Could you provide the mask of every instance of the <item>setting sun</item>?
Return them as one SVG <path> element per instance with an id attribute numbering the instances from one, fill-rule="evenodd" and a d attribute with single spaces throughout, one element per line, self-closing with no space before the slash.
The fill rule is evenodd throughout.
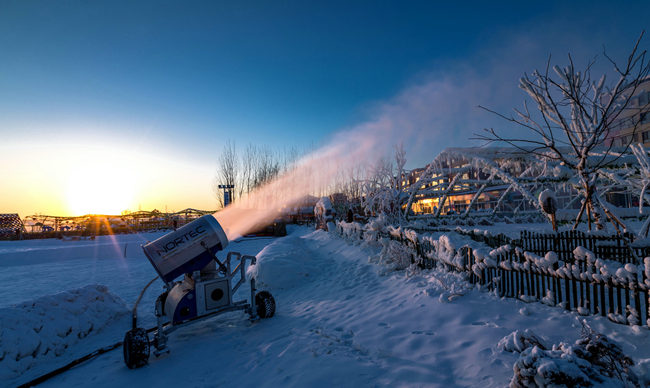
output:
<path id="1" fill-rule="evenodd" d="M 108 163 L 91 165 L 70 171 L 68 178 L 66 194 L 67 205 L 70 213 L 75 215 L 96 214 L 107 214 L 116 215 L 132 207 L 134 199 L 134 179 L 125 166 L 112 166 Z"/>

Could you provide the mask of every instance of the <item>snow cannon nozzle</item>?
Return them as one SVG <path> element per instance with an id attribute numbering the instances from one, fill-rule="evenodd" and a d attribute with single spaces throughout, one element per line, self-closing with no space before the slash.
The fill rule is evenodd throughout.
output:
<path id="1" fill-rule="evenodd" d="M 216 218 L 211 215 L 205 215 L 143 246 L 144 253 L 163 281 L 168 284 L 181 275 L 204 269 L 215 257 L 216 252 L 224 249 L 228 244 L 227 236 Z"/>

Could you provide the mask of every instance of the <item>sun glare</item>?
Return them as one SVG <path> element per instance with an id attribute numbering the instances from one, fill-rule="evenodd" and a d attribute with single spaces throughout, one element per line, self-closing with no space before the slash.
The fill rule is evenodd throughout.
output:
<path id="1" fill-rule="evenodd" d="M 134 199 L 134 182 L 133 175 L 127 167 L 108 164 L 89 163 L 89 165 L 69 172 L 66 195 L 69 211 L 72 215 L 101 214 L 117 215 L 130 208 Z"/>

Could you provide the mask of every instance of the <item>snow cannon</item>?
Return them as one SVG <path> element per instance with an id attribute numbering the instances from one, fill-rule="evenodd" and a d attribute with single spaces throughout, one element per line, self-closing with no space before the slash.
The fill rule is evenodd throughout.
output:
<path id="1" fill-rule="evenodd" d="M 246 281 L 246 264 L 255 266 L 257 257 L 230 251 L 222 262 L 217 256 L 217 252 L 222 251 L 229 243 L 224 231 L 218 221 L 211 215 L 205 215 L 143 246 L 143 250 L 158 275 L 144 287 L 133 308 L 132 327 L 125 335 L 123 349 L 125 363 L 131 370 L 148 364 L 151 344 L 155 347 L 154 356 L 169 352 L 167 345 L 168 335 L 178 328 L 220 314 L 244 309 L 251 321 L 273 317 L 275 310 L 275 300 L 268 291 L 257 292 L 254 278 L 249 278 L 250 290 L 250 300 L 233 301 L 237 292 Z M 145 291 L 158 277 L 164 282 L 163 293 L 158 296 L 155 306 L 156 327 L 147 330 L 137 327 L 137 307 Z M 149 341 L 149 332 L 153 332 L 153 340 Z"/>

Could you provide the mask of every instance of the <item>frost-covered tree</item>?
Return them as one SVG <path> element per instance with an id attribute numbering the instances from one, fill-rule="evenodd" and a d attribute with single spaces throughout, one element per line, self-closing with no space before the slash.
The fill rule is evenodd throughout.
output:
<path id="1" fill-rule="evenodd" d="M 401 144 L 395 147 L 394 162 L 388 159 L 383 158 L 373 165 L 367 167 L 366 177 L 362 182 L 362 198 L 361 205 L 368 214 L 378 215 L 383 214 L 392 222 L 398 222 L 403 218 L 402 207 L 408 198 L 404 192 L 402 182 L 406 174 L 404 167 L 406 163 L 406 154 Z"/>
<path id="2" fill-rule="evenodd" d="M 596 79 L 592 77 L 592 69 L 596 60 L 591 61 L 584 69 L 577 69 L 571 56 L 567 57 L 569 62 L 565 67 L 550 66 L 550 57 L 543 71 L 534 71 L 531 75 L 525 74 L 520 80 L 519 86 L 535 104 L 536 111 L 530 111 L 525 100 L 523 110 L 515 109 L 515 115 L 508 116 L 486 109 L 527 131 L 527 135 L 508 137 L 491 128 L 477 138 L 491 142 L 503 142 L 546 159 L 555 161 L 572 170 L 577 178 L 575 188 L 584 200 L 574 224 L 575 229 L 585 213 L 590 231 L 593 221 L 598 229 L 604 228 L 604 219 L 609 220 L 618 232 L 623 225 L 597 191 L 598 172 L 615 161 L 621 153 L 612 153 L 614 129 L 622 118 L 632 120 L 633 134 L 623 147 L 628 148 L 633 140 L 642 114 L 648 111 L 648 105 L 632 108 L 631 100 L 642 82 L 647 78 L 650 70 L 645 51 L 639 47 L 643 35 L 642 33 L 625 61 L 616 62 L 604 52 L 604 56 L 612 66 L 615 74 L 615 82 L 608 84 L 605 74 Z"/>
<path id="3" fill-rule="evenodd" d="M 639 192 L 639 213 L 643 214 L 643 206 L 644 202 L 650 203 L 650 194 L 646 194 L 650 186 L 650 158 L 647 152 L 641 144 L 631 145 L 631 149 L 637 159 L 639 172 L 633 177 L 628 177 L 625 181 Z M 650 226 L 650 217 L 649 215 L 638 233 L 641 237 L 647 237 Z"/>

